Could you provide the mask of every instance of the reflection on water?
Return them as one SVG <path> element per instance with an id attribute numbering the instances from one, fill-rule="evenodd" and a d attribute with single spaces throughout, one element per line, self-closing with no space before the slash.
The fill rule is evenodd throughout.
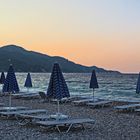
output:
<path id="1" fill-rule="evenodd" d="M 101 73 L 97 73 L 97 77 L 99 85 L 99 89 L 96 89 L 95 92 L 95 96 L 100 98 L 117 99 L 140 99 L 140 95 L 136 94 L 135 92 L 137 79 L 138 75 L 134 74 L 115 74 L 107 73 L 109 74 Z M 92 89 L 89 89 L 89 83 L 91 74 L 89 73 L 65 73 L 64 76 L 66 81 L 71 95 L 92 95 Z M 33 88 L 29 90 L 32 91 L 44 91 L 46 92 L 48 86 L 50 75 L 50 73 L 31 73 L 32 80 L 33 84 Z M 26 87 L 25 89 L 24 84 L 27 74 L 28 73 L 16 73 L 17 79 L 19 84 L 20 90 L 25 91 L 26 91 Z"/>

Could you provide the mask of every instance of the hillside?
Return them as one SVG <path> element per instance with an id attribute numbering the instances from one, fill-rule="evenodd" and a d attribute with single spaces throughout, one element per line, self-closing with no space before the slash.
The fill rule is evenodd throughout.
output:
<path id="1" fill-rule="evenodd" d="M 81 72 L 79 73 L 86 72 L 91 72 L 93 68 L 94 69 L 98 72 L 111 72 L 113 71 L 108 71 L 102 68 L 99 68 L 95 66 L 89 67 L 78 64 L 77 64 L 62 57 L 55 56 L 51 56 L 47 55 L 32 51 L 28 51 L 21 47 L 14 45 L 8 45 L 0 48 L 0 71 L 7 71 L 8 68 L 10 63 L 11 63 L 13 64 L 16 72 L 51 72 L 52 66 L 54 62 L 58 62 L 59 63 L 61 67 L 63 72 Z M 10 59 L 12 61 L 10 62 L 9 61 Z"/>

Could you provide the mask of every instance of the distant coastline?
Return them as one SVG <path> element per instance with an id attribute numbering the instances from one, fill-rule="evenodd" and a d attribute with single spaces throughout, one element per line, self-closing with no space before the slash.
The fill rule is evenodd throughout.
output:
<path id="1" fill-rule="evenodd" d="M 90 66 L 90 67 L 78 64 L 77 64 L 62 57 L 56 56 L 51 56 L 47 55 L 32 51 L 25 50 L 25 49 L 19 46 L 13 45 L 8 45 L 6 46 L 0 47 L 0 71 L 7 71 L 10 63 L 12 63 L 14 66 L 16 72 L 29 72 L 44 73 L 48 72 L 47 73 L 51 72 L 52 66 L 54 62 L 58 62 L 60 65 L 64 73 L 90 73 L 93 69 L 97 72 L 114 73 L 120 73 L 119 71 L 105 70 L 107 69 L 96 67 L 98 66 Z M 9 63 L 9 58 L 12 61 L 10 62 Z"/>

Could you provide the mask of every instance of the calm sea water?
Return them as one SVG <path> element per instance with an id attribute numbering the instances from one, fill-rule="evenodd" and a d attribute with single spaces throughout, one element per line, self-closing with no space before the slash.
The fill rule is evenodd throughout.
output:
<path id="1" fill-rule="evenodd" d="M 110 74 L 112 73 L 105 74 L 101 73 L 97 73 L 97 77 L 99 85 L 99 89 L 96 89 L 95 91 L 95 95 L 97 98 L 114 99 L 127 99 L 140 100 L 140 95 L 136 94 L 135 92 L 138 75 L 134 74 Z M 89 73 L 65 73 L 64 76 L 66 81 L 71 95 L 92 95 L 92 89 L 89 89 L 89 83 L 91 74 Z M 31 73 L 32 80 L 33 84 L 33 88 L 30 89 L 30 91 L 47 91 L 48 83 L 49 83 L 50 73 Z M 24 84 L 27 74 L 28 73 L 16 73 L 16 75 L 19 85 L 21 91 L 26 91 L 26 87 L 25 89 Z"/>

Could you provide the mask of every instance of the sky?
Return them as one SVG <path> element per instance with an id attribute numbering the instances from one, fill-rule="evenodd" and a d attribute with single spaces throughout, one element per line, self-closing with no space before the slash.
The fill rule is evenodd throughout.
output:
<path id="1" fill-rule="evenodd" d="M 8 45 L 9 44 L 13 44 L 21 46 L 28 50 L 32 50 L 53 56 L 61 56 L 66 58 L 77 63 L 89 66 L 95 65 L 106 69 L 117 70 L 121 72 L 131 73 L 140 72 L 140 0 L 1 0 L 0 7 L 0 46 Z"/>

